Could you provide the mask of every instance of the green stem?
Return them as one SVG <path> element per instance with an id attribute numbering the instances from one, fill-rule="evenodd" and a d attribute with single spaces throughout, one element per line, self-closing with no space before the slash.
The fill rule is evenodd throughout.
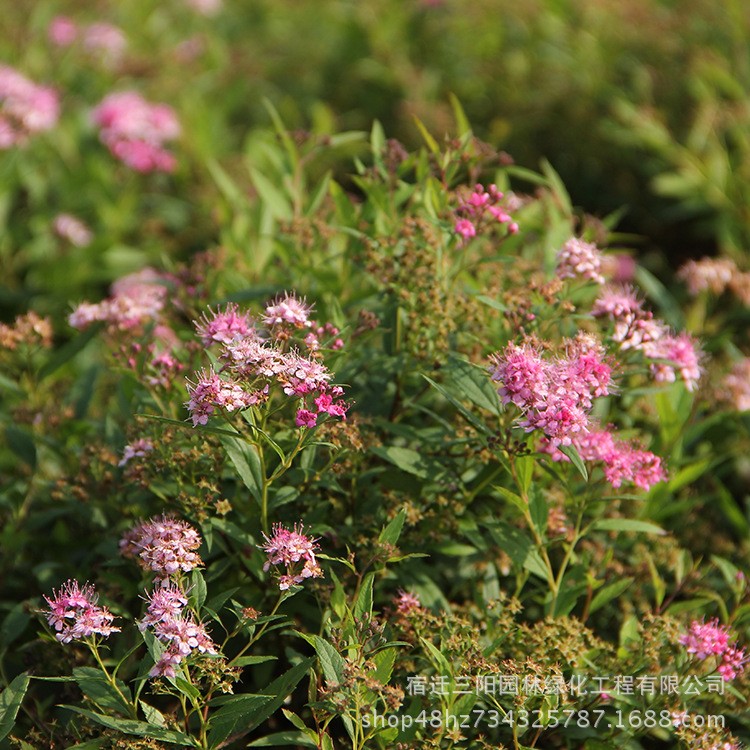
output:
<path id="1" fill-rule="evenodd" d="M 261 627 L 248 641 L 234 658 L 228 663 L 227 667 L 233 667 L 236 663 L 246 652 L 263 634 L 272 621 L 268 619 Z M 274 607 L 269 616 L 269 618 L 273 617 L 276 613 L 280 605 L 284 598 L 283 592 L 279 597 Z"/>
<path id="2" fill-rule="evenodd" d="M 87 644 L 98 665 L 109 683 L 119 696 L 133 719 L 137 719 L 137 710 L 135 706 L 122 692 L 118 685 L 115 677 L 109 673 L 101 658 L 96 641 L 87 641 Z"/>

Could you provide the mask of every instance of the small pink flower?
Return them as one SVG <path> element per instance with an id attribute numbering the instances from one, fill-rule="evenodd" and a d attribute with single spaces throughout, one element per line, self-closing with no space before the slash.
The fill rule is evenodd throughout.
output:
<path id="1" fill-rule="evenodd" d="M 305 409 L 301 409 L 297 411 L 295 422 L 298 427 L 314 428 L 317 423 L 317 414 Z"/>
<path id="2" fill-rule="evenodd" d="M 201 538 L 197 531 L 187 523 L 168 516 L 163 516 L 138 525 L 125 534 L 120 541 L 120 553 L 126 557 L 137 557 L 140 565 L 145 569 L 157 573 L 159 578 L 164 579 L 179 572 L 189 572 L 202 564 L 202 560 L 196 551 L 201 545 Z"/>
<path id="3" fill-rule="evenodd" d="M 60 237 L 67 240 L 76 247 L 86 247 L 93 241 L 93 235 L 90 229 L 79 219 L 71 214 L 61 213 L 56 216 L 53 221 L 53 231 Z"/>
<path id="4" fill-rule="evenodd" d="M 223 311 L 213 312 L 209 307 L 209 313 L 203 315 L 201 319 L 194 324 L 203 344 L 207 347 L 216 342 L 227 344 L 238 338 L 247 336 L 254 330 L 249 314 L 240 312 L 238 306 L 234 303 L 229 303 Z"/>
<path id="5" fill-rule="evenodd" d="M 456 223 L 454 228 L 457 234 L 458 234 L 466 240 L 476 236 L 476 226 L 469 220 L 464 218 L 456 221 Z"/>
<path id="6" fill-rule="evenodd" d="M 600 284 L 604 283 L 604 278 L 601 273 L 601 254 L 596 245 L 584 241 L 579 238 L 573 237 L 566 242 L 557 254 L 557 274 L 559 278 L 581 278 L 590 280 Z"/>
<path id="7" fill-rule="evenodd" d="M 396 605 L 396 610 L 399 614 L 406 615 L 422 609 L 422 605 L 418 596 L 402 589 L 400 589 L 397 596 L 394 600 L 394 604 Z"/>
<path id="8" fill-rule="evenodd" d="M 170 172 L 175 168 L 176 162 L 173 155 L 163 147 L 166 142 L 176 139 L 180 133 L 180 126 L 174 111 L 165 104 L 150 104 L 136 92 L 129 91 L 109 94 L 92 112 L 92 122 L 100 128 L 100 139 L 109 149 L 112 154 L 132 168 L 140 172 L 161 171 Z"/>
<path id="9" fill-rule="evenodd" d="M 315 557 L 315 553 L 318 548 L 317 539 L 309 537 L 303 533 L 304 526 L 295 524 L 292 531 L 276 523 L 273 528 L 273 533 L 271 538 L 264 534 L 266 542 L 261 548 L 267 553 L 267 560 L 263 567 L 266 572 L 272 566 L 283 566 L 285 571 L 279 578 L 279 590 L 286 590 L 292 585 L 299 584 L 309 577 L 323 577 L 323 572 L 319 566 Z"/>
<path id="10" fill-rule="evenodd" d="M 107 637 L 114 632 L 120 632 L 120 628 L 111 625 L 114 617 L 106 608 L 97 605 L 98 598 L 92 585 L 86 583 L 82 588 L 76 580 L 68 580 L 59 591 L 53 593 L 53 597 L 44 597 L 49 607 L 45 614 L 48 621 L 55 631 L 56 638 L 63 643 L 68 643 L 74 640 L 81 640 L 96 635 Z"/>
<path id="11" fill-rule="evenodd" d="M 58 16 L 52 19 L 48 28 L 48 37 L 51 42 L 57 46 L 64 47 L 72 45 L 76 40 L 79 32 L 77 24 L 73 20 L 68 17 L 62 16 Z"/>
<path id="12" fill-rule="evenodd" d="M 118 464 L 119 467 L 123 467 L 131 460 L 136 457 L 142 457 L 146 455 L 154 449 L 153 443 L 150 440 L 141 438 L 125 446 L 122 458 Z"/>
<path id="13" fill-rule="evenodd" d="M 286 294 L 266 307 L 265 314 L 262 321 L 268 326 L 272 327 L 287 324 L 296 328 L 303 328 L 309 326 L 309 316 L 312 310 L 312 306 L 308 305 L 304 299 L 300 299 L 292 294 Z"/>
<path id="14" fill-rule="evenodd" d="M 57 123 L 60 111 L 59 97 L 53 89 L 37 85 L 9 66 L 0 65 L 0 150 L 24 144 L 31 135 L 53 129 Z"/>

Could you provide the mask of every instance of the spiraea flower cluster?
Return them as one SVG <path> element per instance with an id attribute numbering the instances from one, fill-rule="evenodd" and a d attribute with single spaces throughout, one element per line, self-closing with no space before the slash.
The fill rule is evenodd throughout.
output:
<path id="1" fill-rule="evenodd" d="M 202 561 L 197 551 L 201 544 L 201 539 L 196 529 L 186 522 L 166 515 L 140 524 L 129 531 L 120 541 L 120 551 L 124 557 L 137 559 L 142 568 L 155 573 L 158 579 L 166 579 L 178 573 L 186 573 L 202 565 Z"/>
<path id="2" fill-rule="evenodd" d="M 321 338 L 327 334 L 333 339 L 330 348 L 336 349 L 343 345 L 336 328 L 328 323 L 321 325 L 310 319 L 311 307 L 303 300 L 288 294 L 268 304 L 262 317 L 262 328 L 258 328 L 249 314 L 230 303 L 224 310 L 210 311 L 194 324 L 205 347 L 221 344 L 219 358 L 224 365 L 218 373 L 213 369 L 200 371 L 194 380 L 188 380 L 189 400 L 186 404 L 194 426 L 205 423 L 218 410 L 232 412 L 261 404 L 273 396 L 273 391 L 281 391 L 285 398 L 297 399 L 295 422 L 298 427 L 313 428 L 323 414 L 345 418 L 348 407 L 342 398 L 343 388 L 331 384 L 332 374 L 321 361 Z M 309 352 L 305 356 L 294 346 L 297 342 Z"/>
<path id="3" fill-rule="evenodd" d="M 617 438 L 613 431 L 592 429 L 584 433 L 578 434 L 571 442 L 583 460 L 601 464 L 606 481 L 616 489 L 624 483 L 630 483 L 646 491 L 658 483 L 666 480 L 667 476 L 660 457 L 628 441 Z M 548 453 L 557 461 L 571 461 L 568 457 L 546 439 L 541 439 L 539 449 Z"/>
<path id="4" fill-rule="evenodd" d="M 491 225 L 499 223 L 506 226 L 509 233 L 514 234 L 518 232 L 518 225 L 509 214 L 507 208 L 502 206 L 503 194 L 494 184 L 489 185 L 486 191 L 483 185 L 477 184 L 469 194 L 460 196 L 458 208 L 455 213 L 454 231 L 466 242 Z"/>
<path id="5" fill-rule="evenodd" d="M 622 351 L 637 351 L 650 361 L 650 371 L 656 382 L 675 382 L 679 375 L 688 390 L 693 392 L 698 386 L 702 371 L 700 363 L 701 355 L 698 345 L 690 335 L 685 332 L 674 335 L 665 324 L 654 317 L 652 312 L 644 309 L 643 304 L 630 287 L 606 287 L 592 306 L 592 313 L 595 317 L 608 318 L 613 324 L 612 341 L 618 344 Z"/>
<path id="6" fill-rule="evenodd" d="M 49 624 L 54 629 L 57 640 L 67 644 L 74 640 L 80 640 L 94 636 L 106 637 L 115 632 L 120 632 L 120 628 L 112 625 L 114 617 L 107 608 L 97 605 L 98 597 L 93 586 L 87 583 L 82 586 L 75 580 L 68 580 L 58 591 L 54 592 L 52 598 L 45 596 L 48 608 L 44 613 Z"/>
<path id="7" fill-rule="evenodd" d="M 264 534 L 266 542 L 261 548 L 266 552 L 268 558 L 264 566 L 264 571 L 268 571 L 272 565 L 281 567 L 284 572 L 279 575 L 279 590 L 288 590 L 292 585 L 303 583 L 306 579 L 322 577 L 323 573 L 316 559 L 315 554 L 319 546 L 317 540 L 304 534 L 302 525 L 295 524 L 292 531 L 276 523 L 270 537 Z"/>
<path id="8" fill-rule="evenodd" d="M 604 283 L 604 278 L 602 274 L 602 256 L 600 250 L 595 244 L 587 242 L 579 238 L 573 237 L 566 241 L 557 254 L 557 276 L 562 279 L 571 278 L 579 278 L 593 281 L 600 284 Z"/>
<path id="9" fill-rule="evenodd" d="M 566 356 L 555 360 L 545 360 L 537 347 L 529 343 L 518 345 L 511 342 L 502 353 L 497 354 L 492 358 L 491 379 L 500 384 L 498 390 L 504 405 L 511 403 L 521 409 L 523 416 L 520 424 L 526 431 L 541 430 L 554 447 L 571 445 L 575 437 L 588 431 L 590 411 L 595 397 L 606 395 L 610 392 L 611 370 L 603 357 L 603 350 L 596 340 L 587 337 L 582 337 L 571 342 Z"/>
<path id="10" fill-rule="evenodd" d="M 137 92 L 127 91 L 109 94 L 93 111 L 92 120 L 99 129 L 100 140 L 107 146 L 112 154 L 132 169 L 141 172 L 155 171 L 172 172 L 177 164 L 174 155 L 165 148 L 166 143 L 175 139 L 180 135 L 180 125 L 174 110 L 166 104 L 153 104 L 147 101 Z"/>
<path id="11" fill-rule="evenodd" d="M 702 661 L 715 656 L 718 662 L 717 670 L 726 682 L 734 679 L 743 671 L 748 660 L 745 650 L 730 642 L 732 636 L 728 627 L 719 625 L 717 618 L 708 622 L 692 621 L 687 632 L 680 637 L 679 642 L 684 646 L 687 653 Z"/>
<path id="12" fill-rule="evenodd" d="M 60 111 L 59 97 L 53 89 L 36 84 L 11 67 L 0 64 L 0 150 L 6 149 L 25 144 L 29 137 L 35 134 L 51 130 L 57 123 Z"/>
<path id="13" fill-rule="evenodd" d="M 78 305 L 68 318 L 69 325 L 81 331 L 96 322 L 106 322 L 111 328 L 123 331 L 131 330 L 156 319 L 166 304 L 168 292 L 166 277 L 147 267 L 141 271 L 122 278 L 112 285 L 110 297 L 99 303 L 92 304 L 85 302 Z"/>
<path id="14" fill-rule="evenodd" d="M 123 467 L 134 458 L 139 457 L 143 457 L 154 450 L 154 446 L 151 440 L 142 438 L 128 444 L 124 447 L 122 457 L 118 464 L 119 467 Z"/>
<path id="15" fill-rule="evenodd" d="M 595 338 L 581 333 L 577 338 L 568 343 L 566 357 L 551 360 L 545 359 L 538 347 L 530 343 L 516 344 L 511 342 L 505 350 L 492 358 L 491 378 L 499 384 L 498 392 L 504 405 L 513 404 L 522 411 L 523 416 L 519 424 L 528 432 L 539 429 L 543 434 L 538 447 L 557 461 L 570 461 L 560 447 L 571 446 L 577 449 L 583 460 L 602 463 L 605 477 L 613 487 L 620 487 L 624 481 L 646 490 L 667 477 L 659 457 L 628 442 L 618 439 L 612 430 L 599 430 L 589 416 L 595 398 L 612 393 L 611 368 L 605 361 L 604 350 Z"/>
<path id="16" fill-rule="evenodd" d="M 187 609 L 188 598 L 178 585 L 171 583 L 165 586 L 157 587 L 147 595 L 148 607 L 145 615 L 138 624 L 140 631 L 151 629 L 158 640 L 166 647 L 150 672 L 151 677 L 175 677 L 177 668 L 185 658 L 196 652 L 200 654 L 217 654 L 216 646 L 208 634 L 204 625 L 196 620 L 194 614 Z"/>

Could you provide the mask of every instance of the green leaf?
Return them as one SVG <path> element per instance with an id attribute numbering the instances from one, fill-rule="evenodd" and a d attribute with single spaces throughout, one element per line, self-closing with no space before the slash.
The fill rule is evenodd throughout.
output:
<path id="1" fill-rule="evenodd" d="M 13 679 L 3 691 L 0 695 L 0 740 L 7 736 L 13 728 L 17 714 L 19 710 L 25 694 L 27 690 L 30 678 L 27 673 L 22 673 Z"/>
<path id="2" fill-rule="evenodd" d="M 541 578 L 547 580 L 549 572 L 541 556 L 533 543 L 521 530 L 499 521 L 494 521 L 486 525 L 495 541 L 508 555 L 517 567 L 525 569 Z"/>
<path id="3" fill-rule="evenodd" d="M 403 507 L 399 512 L 387 525 L 380 533 L 378 541 L 382 544 L 396 545 L 400 536 L 406 516 L 406 511 Z"/>
<path id="4" fill-rule="evenodd" d="M 321 666 L 325 679 L 329 686 L 340 685 L 343 681 L 343 677 L 345 662 L 344 658 L 334 647 L 334 646 L 321 637 L 313 634 L 310 635 L 299 632 L 297 633 L 312 646 L 315 650 Z"/>
<path id="5" fill-rule="evenodd" d="M 423 479 L 429 478 L 429 466 L 427 462 L 421 454 L 413 449 L 396 446 L 388 446 L 371 448 L 372 452 L 393 464 L 403 471 Z"/>
<path id="6" fill-rule="evenodd" d="M 356 601 L 354 605 L 354 618 L 359 621 L 366 617 L 371 617 L 373 608 L 373 586 L 375 574 L 371 572 L 366 575 L 362 584 Z"/>
<path id="7" fill-rule="evenodd" d="M 60 704 L 60 708 L 65 708 L 73 712 L 86 717 L 102 726 L 119 731 L 125 734 L 151 738 L 183 746 L 199 747 L 197 740 L 181 732 L 165 729 L 158 726 L 137 720 L 123 719 L 101 714 L 85 709 L 65 704 Z"/>
<path id="8" fill-rule="evenodd" d="M 599 519 L 592 524 L 592 528 L 599 530 L 633 532 L 638 532 L 661 535 L 667 534 L 666 532 L 658 526 L 648 522 L 632 519 Z"/>
<path id="9" fill-rule="evenodd" d="M 540 537 L 544 537 L 548 522 L 549 513 L 547 503 L 541 491 L 534 487 L 530 493 L 529 498 L 529 511 L 533 525 Z"/>
<path id="10" fill-rule="evenodd" d="M 452 404 L 467 421 L 479 431 L 488 435 L 492 432 L 477 415 L 475 415 L 468 409 L 464 406 L 459 397 L 444 386 L 440 384 L 423 374 L 422 377 L 445 398 L 448 402 Z"/>
<path id="11" fill-rule="evenodd" d="M 8 425 L 5 429 L 5 436 L 8 446 L 11 450 L 17 456 L 33 470 L 36 470 L 37 460 L 37 455 L 36 446 L 32 436 L 28 431 L 19 428 L 14 425 Z"/>
<path id="12" fill-rule="evenodd" d="M 243 667 L 267 662 L 277 660 L 278 656 L 268 655 L 256 655 L 252 656 L 246 656 L 238 658 L 232 661 L 233 666 Z"/>
<path id="13" fill-rule="evenodd" d="M 523 494 L 528 493 L 532 478 L 535 461 L 533 456 L 529 455 L 524 456 L 520 456 L 515 459 L 515 464 L 519 486 Z"/>
<path id="14" fill-rule="evenodd" d="M 593 598 L 589 607 L 589 614 L 592 614 L 599 609 L 612 600 L 616 598 L 621 594 L 632 584 L 634 579 L 631 577 L 627 577 L 605 586 L 599 590 Z"/>
<path id="15" fill-rule="evenodd" d="M 259 747 L 298 746 L 317 748 L 317 743 L 303 732 L 299 731 L 287 731 L 272 734 L 254 741 L 247 745 L 247 747 Z"/>
<path id="16" fill-rule="evenodd" d="M 190 598 L 194 600 L 196 610 L 200 610 L 206 600 L 207 592 L 207 587 L 203 575 L 200 570 L 196 569 L 191 572 L 190 579 L 190 585 L 189 592 Z"/>
<path id="17" fill-rule="evenodd" d="M 585 465 L 576 447 L 572 445 L 567 446 L 559 446 L 559 450 L 565 455 L 567 456 L 586 482 L 588 481 L 588 473 Z"/>
<path id="18" fill-rule="evenodd" d="M 373 678 L 384 685 L 389 683 L 391 676 L 397 652 L 397 648 L 389 647 L 375 654 L 372 659 L 376 666 L 376 668 L 373 674 Z"/>
<path id="19" fill-rule="evenodd" d="M 477 366 L 456 356 L 450 356 L 445 367 L 447 377 L 452 384 L 454 393 L 459 393 L 476 406 L 495 415 L 500 415 L 500 401 L 486 369 Z"/>
<path id="20" fill-rule="evenodd" d="M 99 332 L 103 328 L 103 324 L 99 323 L 95 323 L 61 347 L 54 350 L 54 352 L 40 370 L 38 376 L 41 381 L 52 374 L 69 361 L 91 341 Z"/>
<path id="21" fill-rule="evenodd" d="M 221 441 L 231 461 L 243 482 L 255 500 L 260 504 L 262 496 L 264 480 L 260 458 L 257 447 L 241 438 L 222 436 Z"/>
<path id="22" fill-rule="evenodd" d="M 104 678 L 102 673 L 99 669 L 90 667 L 75 667 L 72 674 L 83 694 L 97 705 L 103 709 L 129 714 L 130 707 L 127 701 L 132 700 L 129 689 L 125 683 L 118 679 L 117 686 L 125 697 L 125 701 L 113 686 Z"/>
<path id="23" fill-rule="evenodd" d="M 233 696 L 210 718 L 208 740 L 210 748 L 217 748 L 229 737 L 239 732 L 241 736 L 251 731 L 278 710 L 316 660 L 314 656 L 300 662 L 274 681 L 259 695 Z M 245 697 L 267 699 L 262 702 L 250 700 L 246 701 L 237 700 Z"/>
<path id="24" fill-rule="evenodd" d="M 414 116 L 414 120 L 415 124 L 431 153 L 438 154 L 440 151 L 438 144 L 418 117 Z"/>
<path id="25" fill-rule="evenodd" d="M 457 96 L 453 92 L 449 92 L 449 99 L 453 112 L 456 123 L 457 133 L 459 137 L 471 132 L 472 129 L 462 106 Z"/>

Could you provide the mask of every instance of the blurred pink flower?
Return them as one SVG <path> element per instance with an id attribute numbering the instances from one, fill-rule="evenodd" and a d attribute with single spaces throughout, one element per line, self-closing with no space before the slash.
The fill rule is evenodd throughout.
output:
<path id="1" fill-rule="evenodd" d="M 0 149 L 5 149 L 24 144 L 30 135 L 50 130 L 56 125 L 59 117 L 60 107 L 58 95 L 53 89 L 35 84 L 13 68 L 0 65 Z"/>

